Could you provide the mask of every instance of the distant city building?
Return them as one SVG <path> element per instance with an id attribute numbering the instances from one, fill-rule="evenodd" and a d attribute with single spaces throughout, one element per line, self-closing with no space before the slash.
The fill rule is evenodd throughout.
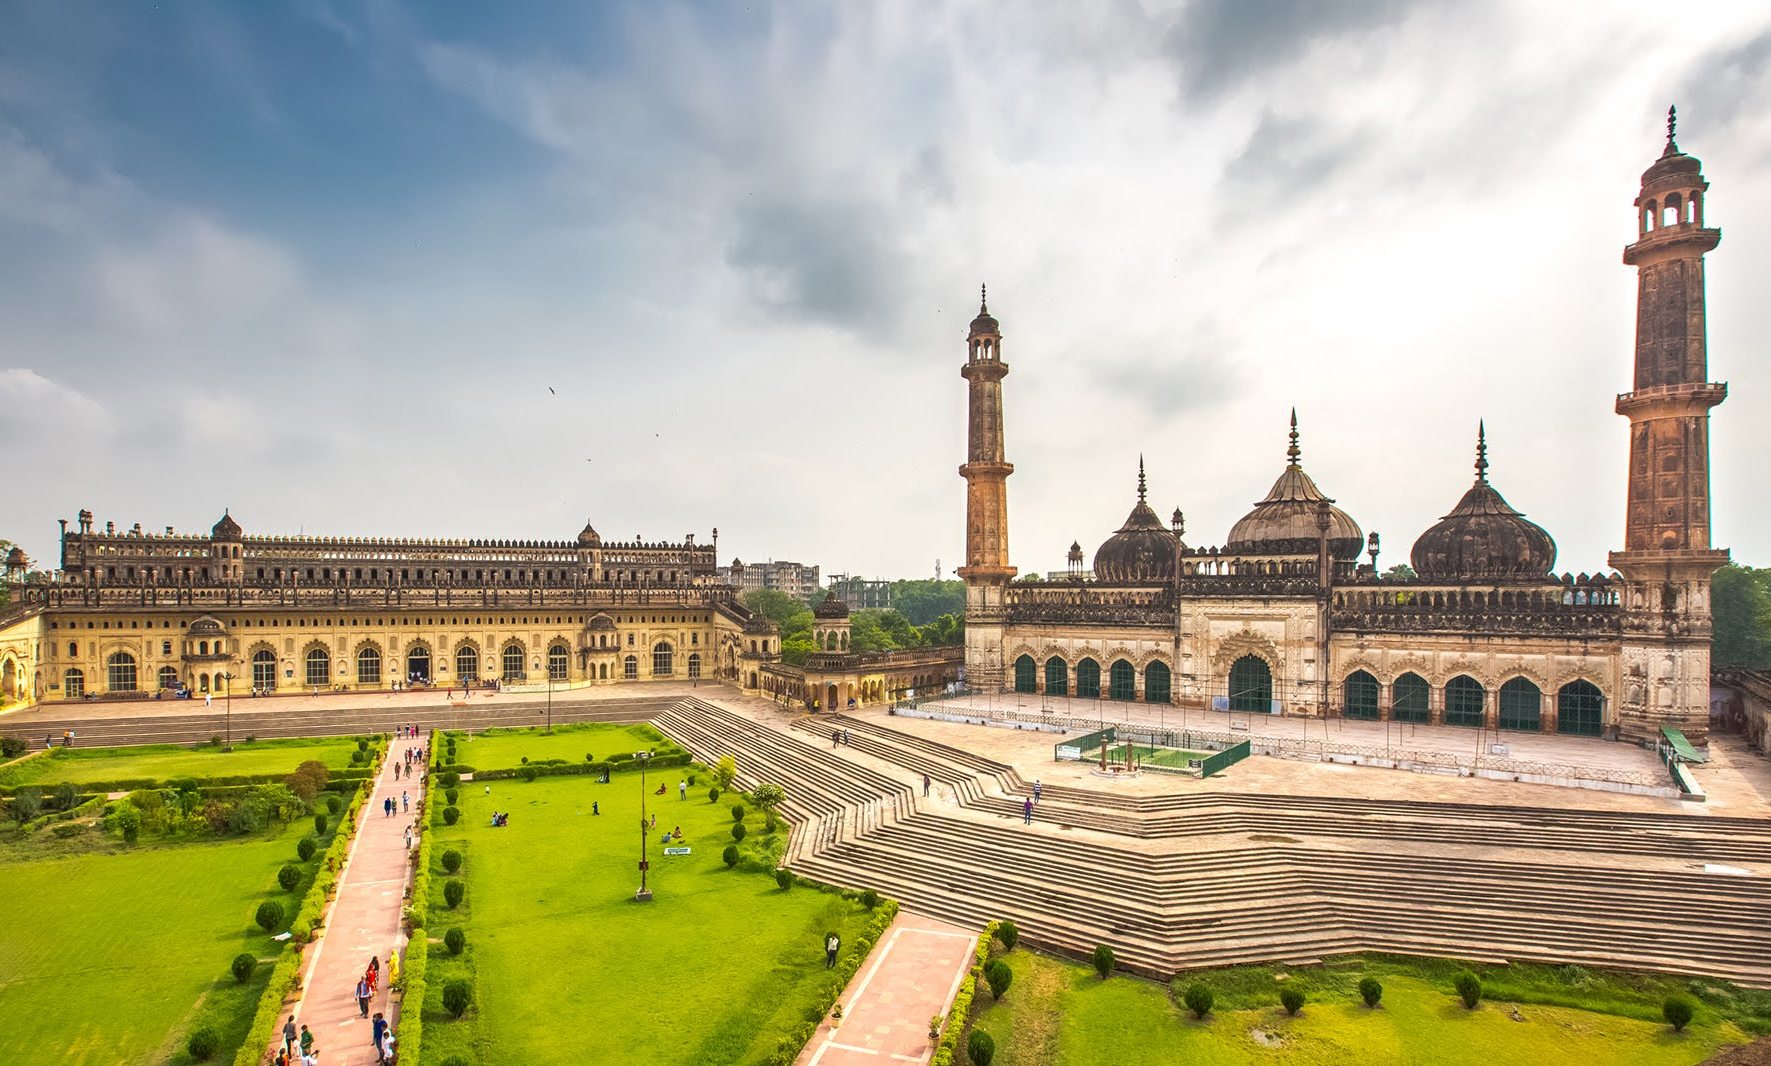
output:
<path id="1" fill-rule="evenodd" d="M 891 605 L 891 582 L 886 580 L 869 580 L 853 575 L 835 574 L 830 577 L 828 589 L 853 609 L 888 609 Z"/>
<path id="2" fill-rule="evenodd" d="M 820 567 L 816 565 L 805 565 L 789 561 L 771 561 L 759 564 L 746 564 L 736 557 L 730 567 L 719 568 L 718 575 L 722 582 L 734 586 L 742 593 L 763 589 L 775 589 L 809 604 L 820 586 Z"/>

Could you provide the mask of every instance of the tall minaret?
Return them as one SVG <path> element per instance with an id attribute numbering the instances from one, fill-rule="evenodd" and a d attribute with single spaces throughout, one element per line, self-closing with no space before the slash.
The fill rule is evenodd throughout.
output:
<path id="1" fill-rule="evenodd" d="M 966 654 L 968 682 L 975 688 L 1000 687 L 1004 674 L 1003 653 L 1004 585 L 1016 575 L 1016 568 L 1008 564 L 1006 478 L 1014 469 L 1005 459 L 1001 382 L 1009 370 L 1001 358 L 1001 336 L 998 321 L 988 313 L 986 295 L 982 287 L 980 312 L 970 325 L 967 341 L 967 360 L 960 373 L 969 383 L 968 461 L 958 469 L 967 484 L 965 564 L 956 572 L 966 585 Z"/>
<path id="2" fill-rule="evenodd" d="M 1654 741 L 1663 725 L 1679 729 L 1695 742 L 1703 742 L 1707 729 L 1711 630 L 1710 578 L 1730 558 L 1727 551 L 1710 548 L 1708 411 L 1726 398 L 1726 385 L 1708 382 L 1705 325 L 1704 255 L 1718 245 L 1721 232 L 1704 226 L 1707 184 L 1698 160 L 1679 151 L 1675 141 L 1676 112 L 1669 109 L 1665 152 L 1644 174 L 1635 207 L 1639 239 L 1623 251 L 1623 262 L 1638 269 L 1638 309 L 1633 390 L 1617 396 L 1616 411 L 1630 419 L 1630 454 L 1625 549 L 1609 557 L 1626 582 L 1619 720 L 1624 739 Z"/>

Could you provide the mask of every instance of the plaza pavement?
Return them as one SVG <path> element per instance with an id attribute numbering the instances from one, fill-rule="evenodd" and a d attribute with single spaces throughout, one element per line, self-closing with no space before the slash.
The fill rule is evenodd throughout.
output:
<path id="1" fill-rule="evenodd" d="M 835 1026 L 827 1015 L 796 1061 L 796 1066 L 879 1066 L 883 1063 L 922 1063 L 930 1060 L 935 1046 L 928 1036 L 928 1018 L 947 1014 L 973 958 L 979 933 L 940 920 L 901 910 L 837 1000 L 844 1008 L 844 1019 Z"/>

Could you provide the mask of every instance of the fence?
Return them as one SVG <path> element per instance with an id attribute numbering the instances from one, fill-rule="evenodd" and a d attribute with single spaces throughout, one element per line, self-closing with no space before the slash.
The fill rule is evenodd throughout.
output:
<path id="1" fill-rule="evenodd" d="M 1116 727 L 1107 727 L 1072 739 L 1054 746 L 1054 761 L 1077 761 L 1085 758 L 1088 752 L 1106 745 L 1115 745 L 1118 736 Z"/>
<path id="2" fill-rule="evenodd" d="M 1250 756 L 1252 748 L 1249 741 L 1244 741 L 1239 744 L 1216 753 L 1203 760 L 1200 765 L 1201 778 L 1207 778 Z"/>

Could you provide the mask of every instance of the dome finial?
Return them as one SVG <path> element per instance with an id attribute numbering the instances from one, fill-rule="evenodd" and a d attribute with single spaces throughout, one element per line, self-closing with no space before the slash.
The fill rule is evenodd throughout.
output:
<path id="1" fill-rule="evenodd" d="M 1291 411 L 1289 438 L 1290 442 L 1287 451 L 1288 463 L 1294 466 L 1299 464 L 1301 450 L 1298 443 L 1299 438 L 1296 408 L 1294 406 Z"/>
<path id="2" fill-rule="evenodd" d="M 988 314 L 987 305 L 987 285 L 981 282 L 980 289 L 980 314 Z"/>
<path id="3" fill-rule="evenodd" d="M 1486 453 L 1485 432 L 1485 420 L 1479 420 L 1479 428 L 1475 468 L 1478 482 L 1486 482 L 1486 472 L 1489 466 Z"/>
<path id="4" fill-rule="evenodd" d="M 1667 143 L 1663 155 L 1672 155 L 1677 153 L 1678 149 L 1675 142 L 1676 118 L 1676 105 L 1669 107 L 1667 115 Z"/>
<path id="5" fill-rule="evenodd" d="M 1146 503 L 1146 482 L 1144 458 L 1140 453 L 1139 462 L 1138 491 L 1138 499 L 1140 505 Z"/>

